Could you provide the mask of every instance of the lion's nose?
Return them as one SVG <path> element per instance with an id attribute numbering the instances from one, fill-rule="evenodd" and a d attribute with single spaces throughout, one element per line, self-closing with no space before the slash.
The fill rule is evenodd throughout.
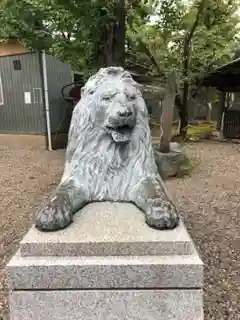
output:
<path id="1" fill-rule="evenodd" d="M 132 116 L 132 111 L 128 108 L 117 112 L 117 115 L 120 117 L 124 118 L 128 118 Z"/>

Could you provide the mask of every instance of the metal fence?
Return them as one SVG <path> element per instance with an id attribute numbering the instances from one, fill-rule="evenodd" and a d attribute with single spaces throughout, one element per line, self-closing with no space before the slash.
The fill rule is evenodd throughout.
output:
<path id="1" fill-rule="evenodd" d="M 232 109 L 228 110 L 227 110 L 224 117 L 223 134 L 225 138 L 236 139 L 240 139 L 240 110 Z"/>

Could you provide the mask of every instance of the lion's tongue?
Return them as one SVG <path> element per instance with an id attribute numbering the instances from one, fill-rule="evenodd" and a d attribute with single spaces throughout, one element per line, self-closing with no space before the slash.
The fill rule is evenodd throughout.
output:
<path id="1" fill-rule="evenodd" d="M 127 131 L 123 132 L 116 131 L 112 131 L 111 133 L 112 137 L 115 142 L 127 142 L 131 139 L 130 138 L 131 133 Z"/>

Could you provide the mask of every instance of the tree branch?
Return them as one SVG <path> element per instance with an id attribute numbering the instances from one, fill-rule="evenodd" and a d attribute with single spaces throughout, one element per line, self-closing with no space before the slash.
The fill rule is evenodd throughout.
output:
<path id="1" fill-rule="evenodd" d="M 139 39 L 141 47 L 142 47 L 143 51 L 147 54 L 150 59 L 152 63 L 157 69 L 159 73 L 159 74 L 164 76 L 165 74 L 164 70 L 160 67 L 156 59 L 149 48 L 148 47 L 141 39 Z"/>
<path id="2" fill-rule="evenodd" d="M 138 57 L 139 58 L 137 54 L 131 52 L 127 52 L 129 53 L 126 55 L 131 56 L 134 58 L 134 62 L 133 63 L 134 65 L 148 69 L 149 69 L 149 65 L 148 65 L 145 63 L 141 61 L 142 62 L 137 62 Z"/>
<path id="3" fill-rule="evenodd" d="M 190 31 L 188 35 L 188 41 L 192 41 L 191 40 L 197 27 L 199 22 L 200 16 L 204 8 L 205 4 L 205 0 L 201 0 L 198 6 L 197 16 L 196 14 L 195 20 Z"/>
<path id="4" fill-rule="evenodd" d="M 184 73 L 183 71 L 184 77 L 187 77 L 189 64 L 189 57 L 190 47 L 190 43 L 194 35 L 194 33 L 197 27 L 199 22 L 200 16 L 204 8 L 205 2 L 205 0 L 201 0 L 198 6 L 198 9 L 197 14 L 190 30 L 190 32 L 188 31 L 187 30 L 185 35 L 184 42 L 184 50 L 183 54 L 184 58 Z"/>

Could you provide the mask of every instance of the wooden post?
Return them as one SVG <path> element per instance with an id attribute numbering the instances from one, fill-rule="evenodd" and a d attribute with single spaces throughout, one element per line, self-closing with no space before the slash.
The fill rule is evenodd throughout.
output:
<path id="1" fill-rule="evenodd" d="M 212 116 L 212 103 L 210 102 L 206 103 L 208 104 L 208 108 L 207 119 L 208 122 L 211 122 Z"/>
<path id="2" fill-rule="evenodd" d="M 219 95 L 220 95 L 220 99 L 218 111 L 218 118 L 216 128 L 217 131 L 221 131 L 222 123 L 223 119 L 223 115 L 225 108 L 226 93 L 221 91 Z"/>
<path id="3" fill-rule="evenodd" d="M 162 131 L 160 139 L 160 151 L 164 153 L 168 153 L 170 150 L 170 143 L 172 136 L 172 127 L 174 111 L 174 106 L 175 98 L 177 91 L 176 75 L 175 72 L 172 72 L 167 75 L 167 77 L 165 93 L 163 101 L 162 106 L 161 125 Z"/>

